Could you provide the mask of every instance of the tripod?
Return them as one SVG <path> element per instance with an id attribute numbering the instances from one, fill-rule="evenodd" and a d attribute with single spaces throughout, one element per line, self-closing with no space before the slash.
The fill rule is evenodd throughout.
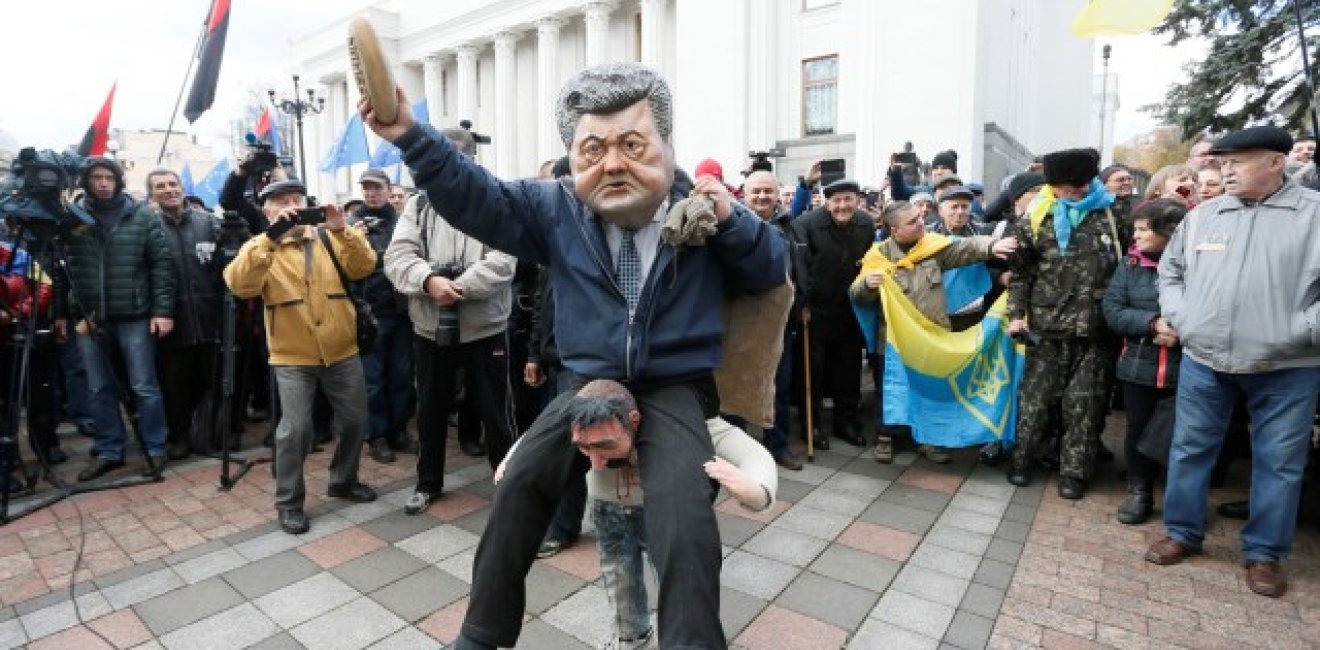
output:
<path id="1" fill-rule="evenodd" d="M 219 491 L 229 491 L 258 463 L 273 463 L 273 457 L 231 459 L 233 404 L 238 347 L 236 341 L 237 302 L 232 292 L 225 287 L 222 310 L 220 355 L 221 359 L 221 399 L 219 421 L 221 429 L 221 471 L 219 479 Z M 222 222 L 219 246 L 221 253 L 221 269 L 234 260 L 241 245 L 248 235 L 247 225 L 237 211 L 226 211 Z M 230 463 L 237 463 L 237 470 L 231 476 Z"/>
<path id="2" fill-rule="evenodd" d="M 163 477 L 148 452 L 145 438 L 136 426 L 130 427 L 147 466 L 147 472 L 140 476 L 132 475 L 93 485 L 71 487 L 59 479 L 46 463 L 46 459 L 39 453 L 37 458 L 43 465 L 42 476 L 58 490 L 54 493 L 25 504 L 16 512 L 11 513 L 8 485 L 11 470 L 17 462 L 19 468 L 25 468 L 16 443 L 20 413 L 28 406 L 30 395 L 28 390 L 30 361 L 37 335 L 42 334 L 37 327 L 40 278 L 36 270 L 39 264 L 46 262 L 43 268 L 52 269 L 70 282 L 70 299 L 76 301 L 76 293 L 65 252 L 59 239 L 59 224 L 54 221 L 31 219 L 17 221 L 14 229 L 13 248 L 7 271 L 11 271 L 23 241 L 31 242 L 28 248 L 30 261 L 24 281 L 35 284 L 39 290 L 32 294 L 32 306 L 26 319 L 17 321 L 18 330 L 14 340 L 22 345 L 11 363 L 9 399 L 5 406 L 3 430 L 0 434 L 0 481 L 0 525 L 6 524 L 77 494 L 108 490 L 162 481 Z M 95 345 L 101 346 L 102 329 L 95 329 L 87 334 Z M 35 485 L 36 473 L 28 473 L 31 478 L 27 487 L 30 494 Z M 102 349 L 103 354 L 109 354 L 110 350 Z"/>

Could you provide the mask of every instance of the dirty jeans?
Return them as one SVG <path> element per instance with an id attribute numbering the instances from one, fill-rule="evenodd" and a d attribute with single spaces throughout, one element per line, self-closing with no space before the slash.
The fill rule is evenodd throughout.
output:
<path id="1" fill-rule="evenodd" d="M 607 598 L 615 615 L 618 640 L 626 642 L 643 639 L 649 635 L 651 628 L 646 586 L 644 580 L 645 568 L 643 553 L 647 548 L 645 538 L 645 527 L 642 507 L 624 505 L 616 502 L 593 499 L 591 503 L 591 517 L 596 530 L 600 564 Z"/>

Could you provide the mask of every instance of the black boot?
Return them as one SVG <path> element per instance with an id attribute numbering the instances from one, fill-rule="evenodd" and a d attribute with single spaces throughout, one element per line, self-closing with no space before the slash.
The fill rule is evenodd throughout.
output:
<path id="1" fill-rule="evenodd" d="M 1128 525 L 1138 525 L 1147 521 L 1152 514 L 1153 506 L 1153 492 L 1150 484 L 1136 481 L 1129 481 L 1126 498 L 1122 505 L 1117 509 L 1116 518 L 1122 523 Z"/>

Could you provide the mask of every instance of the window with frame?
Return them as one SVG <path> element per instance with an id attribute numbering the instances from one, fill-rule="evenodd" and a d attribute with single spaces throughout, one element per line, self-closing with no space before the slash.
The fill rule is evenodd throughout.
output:
<path id="1" fill-rule="evenodd" d="M 825 57 L 804 60 L 802 65 L 803 131 L 804 136 L 831 134 L 835 133 L 837 116 L 837 93 L 838 59 L 837 54 Z"/>

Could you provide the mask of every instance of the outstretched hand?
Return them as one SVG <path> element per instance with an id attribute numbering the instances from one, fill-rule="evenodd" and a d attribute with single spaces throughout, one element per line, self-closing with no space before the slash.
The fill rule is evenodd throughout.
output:
<path id="1" fill-rule="evenodd" d="M 357 109 L 365 124 L 378 136 L 392 143 L 404 135 L 417 122 L 412 114 L 408 99 L 401 86 L 396 86 L 396 93 L 398 101 L 398 115 L 394 124 L 387 125 L 380 122 L 376 115 L 373 107 L 366 96 L 359 99 Z"/>

